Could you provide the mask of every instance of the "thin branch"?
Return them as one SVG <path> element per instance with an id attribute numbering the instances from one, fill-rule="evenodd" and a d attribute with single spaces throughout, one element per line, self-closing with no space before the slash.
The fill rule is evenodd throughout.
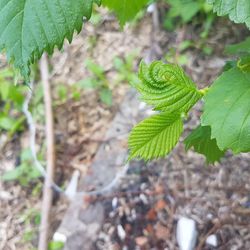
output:
<path id="1" fill-rule="evenodd" d="M 46 124 L 46 131 L 47 153 L 46 157 L 47 161 L 46 175 L 45 182 L 43 188 L 42 215 L 40 230 L 39 239 L 38 250 L 47 250 L 48 243 L 49 223 L 50 211 L 52 202 L 52 198 L 53 192 L 51 188 L 52 187 L 55 165 L 55 159 L 54 136 L 54 132 L 53 113 L 52 108 L 51 93 L 49 79 L 48 61 L 46 55 L 43 55 L 40 62 L 40 70 L 44 93 L 45 112 Z"/>

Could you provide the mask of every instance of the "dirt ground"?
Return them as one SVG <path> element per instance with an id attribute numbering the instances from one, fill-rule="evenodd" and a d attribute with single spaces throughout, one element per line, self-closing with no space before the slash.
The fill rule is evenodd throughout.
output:
<path id="1" fill-rule="evenodd" d="M 175 235 L 177 219 L 181 216 L 186 216 L 195 220 L 198 230 L 197 249 L 233 249 L 246 250 L 250 249 L 250 166 L 250 154 L 242 154 L 234 156 L 229 152 L 221 162 L 211 166 L 207 166 L 203 157 L 191 151 L 185 152 L 184 146 L 180 143 L 166 159 L 147 163 L 134 161 L 117 191 L 112 195 L 93 198 L 90 202 L 101 201 L 105 207 L 105 219 L 97 238 L 91 249 L 178 249 Z M 88 58 L 103 66 L 113 90 L 114 103 L 110 108 L 100 102 L 96 91 L 82 91 L 80 101 L 70 100 L 55 106 L 57 165 L 55 182 L 59 185 L 67 185 L 73 170 L 80 170 L 82 176 L 86 175 L 105 134 L 129 87 L 127 83 L 117 85 L 113 84 L 115 77 L 113 62 L 115 56 L 123 58 L 136 49 L 138 53 L 134 66 L 135 71 L 140 59 L 145 57 L 149 60 L 163 58 L 173 46 L 178 49 L 179 44 L 186 39 L 199 40 L 200 28 L 186 25 L 174 32 L 168 32 L 164 30 L 156 31 L 149 14 L 137 23 L 126 27 L 121 31 L 117 21 L 105 11 L 101 9 L 102 19 L 98 25 L 86 24 L 82 31 L 75 39 L 71 45 L 66 44 L 62 53 L 57 52 L 50 60 L 52 69 L 51 76 L 52 88 L 59 84 L 70 85 L 85 78 L 88 74 L 84 66 L 84 61 Z M 42 178 L 25 187 L 16 182 L 6 183 L 0 182 L 0 250 L 22 250 L 35 249 L 38 237 L 38 226 L 35 221 L 41 205 L 41 188 Z M 185 52 L 188 59 L 185 70 L 201 88 L 209 85 L 216 77 L 224 65 L 226 58 L 223 54 L 225 44 L 236 42 L 246 33 L 244 29 L 223 19 L 218 19 L 205 43 L 213 48 L 214 52 L 209 56 L 204 54 L 201 49 L 191 48 Z M 26 147 L 28 140 L 28 130 L 9 142 L 0 156 L 0 174 L 7 170 L 15 168 L 21 148 Z M 68 206 L 68 202 L 55 195 L 52 213 L 52 234 L 58 227 Z M 202 108 L 202 103 L 198 103 L 185 124 L 186 131 L 181 140 L 182 141 L 189 131 L 197 125 Z M 218 240 L 218 247 L 212 247 L 205 243 L 207 237 L 214 233 Z M 38 124 L 38 144 L 44 140 L 44 131 L 43 124 Z M 120 228 L 125 232 L 125 237 L 121 237 Z M 35 186 L 39 190 L 35 193 L 31 191 Z"/>

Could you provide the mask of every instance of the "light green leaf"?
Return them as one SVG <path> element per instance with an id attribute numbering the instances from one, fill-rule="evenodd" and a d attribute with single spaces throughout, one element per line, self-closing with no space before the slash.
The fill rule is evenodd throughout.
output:
<path id="1" fill-rule="evenodd" d="M 236 23 L 245 23 L 249 29 L 250 27 L 250 1 L 248 0 L 207 0 L 208 3 L 213 5 L 213 11 L 218 13 L 216 14 L 219 16 L 229 15 L 230 20 L 234 21 Z"/>
<path id="2" fill-rule="evenodd" d="M 100 79 L 104 79 L 105 77 L 105 72 L 104 68 L 97 64 L 93 61 L 89 59 L 88 58 L 85 62 L 85 65 L 88 69 L 89 70 L 93 73 L 92 74 Z"/>
<path id="3" fill-rule="evenodd" d="M 233 68 L 223 73 L 214 83 L 208 92 L 205 96 L 205 101 L 204 112 L 202 116 L 202 125 L 205 126 L 207 125 L 211 127 L 211 138 L 216 138 L 218 146 L 221 150 L 232 149 L 234 153 L 245 152 L 250 151 L 250 73 L 240 71 L 238 68 Z"/>
<path id="4" fill-rule="evenodd" d="M 121 25 L 123 26 L 126 22 L 132 20 L 136 15 L 149 1 L 150 0 L 106 0 L 102 0 L 102 3 L 103 5 L 108 7 L 109 9 L 114 11 L 119 20 Z"/>
<path id="5" fill-rule="evenodd" d="M 59 250 L 63 249 L 64 245 L 64 243 L 60 241 L 51 241 L 50 243 L 49 241 L 48 248 L 50 250 Z"/>
<path id="6" fill-rule="evenodd" d="M 99 2 L 99 0 L 37 0 L 2 0 L 0 3 L 0 48 L 6 50 L 9 61 L 13 61 L 15 67 L 19 68 L 21 72 L 25 77 L 27 79 L 30 73 L 30 64 L 39 59 L 44 51 L 47 51 L 51 55 L 55 46 L 56 46 L 60 49 L 62 47 L 64 39 L 66 38 L 71 42 L 74 31 L 80 32 L 83 21 L 83 17 L 90 18 L 93 2 Z"/>
<path id="7" fill-rule="evenodd" d="M 179 112 L 188 112 L 193 105 L 203 96 L 202 92 L 197 89 L 194 83 L 184 72 L 182 68 L 177 65 L 171 64 L 165 64 L 159 61 L 154 61 L 151 65 L 147 66 L 144 62 L 141 62 L 139 72 L 140 83 L 134 85 L 141 94 L 142 100 L 149 104 L 154 106 L 156 110 L 158 110 L 170 113 Z"/>
<path id="8" fill-rule="evenodd" d="M 206 158 L 207 163 L 213 163 L 220 160 L 220 158 L 224 156 L 224 151 L 220 150 L 216 142 L 216 139 L 211 139 L 211 128 L 208 126 L 200 126 L 200 125 L 195 129 L 188 135 L 184 141 L 185 146 L 186 150 L 188 150 L 193 147 L 195 151 L 199 153 L 204 155 Z"/>
<path id="9" fill-rule="evenodd" d="M 112 104 L 112 91 L 110 89 L 106 88 L 102 88 L 99 93 L 101 101 L 105 104 L 109 106 L 113 105 Z"/>
<path id="10" fill-rule="evenodd" d="M 8 170 L 10 171 L 5 172 L 1 178 L 4 181 L 13 181 L 18 179 L 23 173 L 23 169 L 19 167 L 16 168 L 12 170 Z"/>
<path id="11" fill-rule="evenodd" d="M 170 152 L 177 143 L 181 134 L 183 130 L 183 124 L 180 115 L 174 114 L 160 113 L 162 114 L 155 115 L 148 118 L 139 123 L 136 127 L 134 127 L 129 137 L 128 145 L 129 145 L 130 153 L 129 160 L 136 157 L 141 158 L 148 160 L 155 158 L 163 157 Z"/>
<path id="12" fill-rule="evenodd" d="M 1 117 L 0 115 L 0 129 L 3 128 L 1 129 L 7 130 L 11 130 L 12 128 L 15 124 L 15 119 L 13 119 L 13 118 L 2 115 Z"/>
<path id="13" fill-rule="evenodd" d="M 247 38 L 243 41 L 239 43 L 226 46 L 225 51 L 226 53 L 231 54 L 241 55 L 242 54 L 250 54 L 250 37 Z"/>

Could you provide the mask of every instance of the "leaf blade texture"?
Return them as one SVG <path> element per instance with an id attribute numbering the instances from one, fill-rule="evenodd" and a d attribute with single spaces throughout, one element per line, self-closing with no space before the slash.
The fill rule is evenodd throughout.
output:
<path id="1" fill-rule="evenodd" d="M 141 93 L 141 99 L 150 105 L 154 106 L 155 110 L 171 113 L 176 113 L 174 112 L 183 113 L 181 112 L 187 113 L 190 109 L 203 95 L 196 87 L 193 81 L 188 77 L 180 66 L 172 64 L 165 64 L 160 61 L 154 61 L 151 65 L 147 65 L 143 62 L 141 62 L 139 72 L 139 77 L 141 81 L 133 86 Z"/>
<path id="2" fill-rule="evenodd" d="M 174 114 L 161 113 L 161 114 L 154 115 L 144 120 L 134 127 L 129 137 L 128 143 L 130 151 L 130 155 L 129 159 L 136 158 L 134 157 L 142 158 L 145 160 L 149 160 L 155 158 L 163 157 L 170 152 L 177 143 L 181 134 L 183 130 L 183 124 L 180 115 Z"/>
<path id="3" fill-rule="evenodd" d="M 208 126 L 202 126 L 200 125 L 192 131 L 185 139 L 184 142 L 186 151 L 193 147 L 194 151 L 203 155 L 206 157 L 206 162 L 209 163 L 215 163 L 215 162 L 220 160 L 220 158 L 224 156 L 224 151 L 220 150 L 217 144 L 216 139 L 211 139 L 211 128 Z"/>
<path id="4" fill-rule="evenodd" d="M 57 0 L 53 1 L 49 0 L 2 0 L 0 3 L 0 49 L 6 49 L 8 61 L 12 61 L 15 67 L 19 69 L 24 77 L 27 79 L 30 73 L 30 64 L 38 60 L 45 51 L 51 55 L 56 45 L 60 50 L 65 38 L 71 43 L 74 31 L 80 32 L 83 21 L 83 17 L 90 18 L 93 2 L 100 4 L 100 0 Z"/>
<path id="5" fill-rule="evenodd" d="M 250 1 L 248 0 L 207 0 L 208 3 L 213 5 L 213 11 L 217 13 L 218 16 L 223 16 L 228 15 L 230 20 L 235 22 L 236 23 L 245 23 L 248 28 L 250 28 Z"/>
<path id="6" fill-rule="evenodd" d="M 250 79 L 250 73 L 241 71 L 239 68 L 232 68 L 221 75 L 214 83 L 204 98 L 205 103 L 204 108 L 204 112 L 201 118 L 203 126 L 211 126 L 211 138 L 216 138 L 218 146 L 221 150 L 232 149 L 233 153 L 246 152 L 250 151 Z"/>

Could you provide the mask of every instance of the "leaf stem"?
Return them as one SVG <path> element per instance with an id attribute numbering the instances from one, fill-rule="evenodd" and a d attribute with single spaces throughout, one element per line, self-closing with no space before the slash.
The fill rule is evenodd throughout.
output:
<path id="1" fill-rule="evenodd" d="M 205 87 L 205 88 L 199 90 L 199 91 L 203 96 L 207 94 L 206 93 L 209 91 L 209 87 Z"/>

